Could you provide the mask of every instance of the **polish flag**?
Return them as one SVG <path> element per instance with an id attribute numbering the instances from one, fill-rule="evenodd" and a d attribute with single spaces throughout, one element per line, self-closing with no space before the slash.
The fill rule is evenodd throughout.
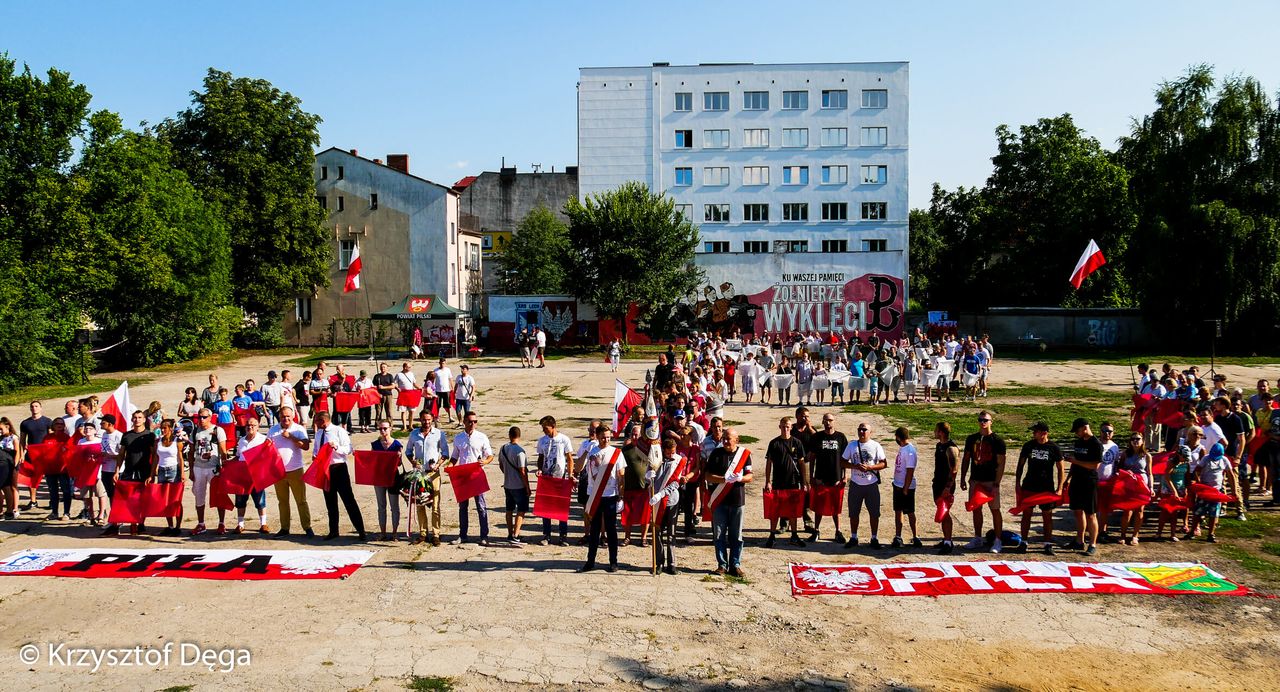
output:
<path id="1" fill-rule="evenodd" d="M 127 380 L 120 384 L 99 410 L 101 414 L 111 414 L 115 419 L 117 427 L 122 430 L 128 430 L 132 428 L 131 415 L 139 408 L 131 404 Z"/>
<path id="2" fill-rule="evenodd" d="M 360 258 L 360 249 L 357 243 L 352 254 L 348 268 L 346 280 L 344 289 L 344 293 L 350 292 L 359 289 L 360 285 L 360 276 L 362 264 Z"/>
<path id="3" fill-rule="evenodd" d="M 623 425 L 627 422 L 631 410 L 642 403 L 642 396 L 619 379 L 615 379 L 615 397 L 612 429 L 615 437 L 621 434 Z"/>
<path id="4" fill-rule="evenodd" d="M 1106 261 L 1096 241 L 1091 239 L 1079 260 L 1069 280 L 1077 291 L 1086 277 L 1105 264 Z"/>

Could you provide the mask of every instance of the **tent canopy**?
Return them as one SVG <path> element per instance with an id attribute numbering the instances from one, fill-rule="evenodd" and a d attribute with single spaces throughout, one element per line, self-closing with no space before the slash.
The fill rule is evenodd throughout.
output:
<path id="1" fill-rule="evenodd" d="M 371 313 L 371 319 L 400 320 L 428 320 L 455 319 L 466 315 L 465 311 L 457 309 L 449 305 L 435 294 L 409 295 L 395 304 L 383 310 L 376 311 Z"/>

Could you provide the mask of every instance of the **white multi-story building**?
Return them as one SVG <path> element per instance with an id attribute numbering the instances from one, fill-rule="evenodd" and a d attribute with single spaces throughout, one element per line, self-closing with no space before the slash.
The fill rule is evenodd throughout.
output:
<path id="1" fill-rule="evenodd" d="M 900 333 L 907 297 L 908 237 L 908 64 L 904 62 L 761 65 L 749 64 L 581 68 L 578 89 L 579 194 L 584 197 L 636 180 L 672 197 L 678 208 L 700 227 L 701 243 L 696 263 L 707 273 L 707 285 L 696 299 L 710 309 L 693 311 L 712 316 L 699 326 L 723 329 L 735 323 L 746 331 L 789 330 Z"/>

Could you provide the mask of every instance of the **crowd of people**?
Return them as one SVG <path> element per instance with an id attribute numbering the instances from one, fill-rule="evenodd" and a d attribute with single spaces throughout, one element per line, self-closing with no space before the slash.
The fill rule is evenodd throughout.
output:
<path id="1" fill-rule="evenodd" d="M 826 343 L 811 336 L 785 340 L 751 339 L 733 359 L 720 339 L 695 340 L 684 353 L 660 353 L 651 384 L 651 409 L 638 405 L 614 427 L 601 420 L 590 421 L 579 445 L 549 415 L 540 418 L 540 435 L 526 445 L 524 431 L 513 425 L 499 446 L 480 430 L 476 382 L 464 362 L 456 374 L 444 358 L 421 380 L 407 361 L 395 373 L 383 362 L 372 376 L 322 364 L 294 379 L 292 371 L 268 372 L 261 387 L 252 380 L 226 387 L 212 373 L 203 392 L 189 386 L 172 414 L 156 401 L 122 421 L 101 412 L 95 396 L 66 402 L 62 417 L 49 418 L 38 400 L 19 424 L 0 418 L 0 454 L 6 519 L 37 508 L 38 478 L 25 454 L 32 446 L 50 442 L 100 450 L 101 475 L 83 486 L 65 472 L 44 475 L 50 522 L 80 520 L 117 535 L 125 528 L 108 522 L 116 482 L 189 483 L 197 514 L 189 535 L 244 533 L 251 502 L 258 533 L 289 537 L 295 529 L 315 537 L 304 474 L 308 457 L 329 446 L 329 481 L 323 495 L 329 521 L 324 539 L 338 537 L 340 502 L 361 541 L 369 538 L 349 467 L 356 433 L 375 432 L 369 450 L 395 453 L 401 460 L 394 484 L 374 488 L 380 539 L 393 540 L 416 519 L 414 542 L 441 543 L 443 509 L 458 505 L 457 543 L 469 541 L 474 510 L 481 546 L 492 542 L 486 494 L 458 503 L 441 494 L 441 471 L 451 465 L 496 463 L 502 484 L 507 544 L 524 546 L 526 521 L 540 488 L 554 480 L 574 488 L 588 554 L 583 569 L 617 569 L 619 545 L 656 543 L 655 566 L 677 573 L 676 545 L 698 539 L 701 524 L 709 521 L 718 573 L 741 576 L 746 483 L 761 483 L 766 502 L 793 502 L 770 513 L 766 549 L 783 537 L 798 548 L 821 539 L 829 516 L 832 540 L 847 549 L 880 549 L 881 484 L 888 479 L 895 527 L 889 546 L 902 551 L 923 548 L 917 517 L 916 485 L 927 481 L 940 534 L 936 552 L 953 553 L 952 503 L 972 512 L 974 533 L 965 550 L 1028 550 L 1037 513 L 1045 554 L 1064 547 L 1094 555 L 1101 540 L 1137 545 L 1147 512 L 1159 514 L 1155 536 L 1177 541 L 1201 536 L 1213 542 L 1219 517 L 1228 511 L 1245 520 L 1251 498 L 1269 495 L 1280 478 L 1280 402 L 1263 379 L 1248 399 L 1218 374 L 1207 387 L 1194 368 L 1181 372 L 1140 367 L 1128 445 L 1120 445 L 1112 422 L 1077 419 L 1065 449 L 1052 440 L 1047 423 L 1030 426 L 1031 438 L 1017 450 L 1013 503 L 1000 500 L 1008 452 L 989 411 L 980 412 L 964 438 L 954 437 L 951 421 L 938 421 L 931 431 L 934 463 L 922 463 L 912 430 L 894 429 L 894 464 L 865 421 L 851 437 L 841 430 L 834 409 L 816 415 L 809 405 L 812 389 L 799 388 L 795 413 L 778 419 L 776 436 L 763 445 L 763 467 L 741 443 L 737 429 L 725 423 L 724 407 L 734 396 L 722 370 L 767 362 L 764 372 L 785 373 L 792 360 L 813 372 L 851 356 L 854 362 L 912 362 L 915 346 L 902 343 Z M 223 471 L 266 443 L 277 447 L 286 475 L 274 484 L 278 524 L 268 520 L 268 487 L 235 494 L 233 506 L 213 506 L 210 489 Z M 991 363 L 985 338 L 952 345 L 952 338 L 919 347 L 969 360 L 973 353 L 988 353 L 975 375 Z M 1121 476 L 1146 486 L 1146 501 L 1118 508 L 1116 482 Z M 1143 406 L 1155 399 L 1181 401 L 1185 424 L 1177 426 Z M 570 521 L 541 519 L 540 543 L 568 542 Z M 1055 540 L 1055 510 L 1062 505 L 1073 516 L 1075 536 L 1064 545 Z M 334 404 L 338 392 L 378 391 L 341 413 Z M 1023 510 L 1019 530 L 1005 530 L 1003 511 L 1013 505 Z M 167 517 L 162 535 L 180 536 L 184 517 Z M 20 478 L 34 478 L 20 509 Z M 146 533 L 145 524 L 136 524 L 127 533 Z"/>

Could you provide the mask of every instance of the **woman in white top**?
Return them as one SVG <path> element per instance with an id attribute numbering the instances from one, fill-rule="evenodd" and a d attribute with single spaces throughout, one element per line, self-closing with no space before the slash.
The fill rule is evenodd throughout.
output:
<path id="1" fill-rule="evenodd" d="M 621 355 L 621 348 L 620 341 L 616 338 L 610 342 L 608 349 L 608 358 L 611 365 L 611 372 L 617 372 L 619 362 Z"/>
<path id="2" fill-rule="evenodd" d="M 372 406 L 358 406 L 359 432 L 364 433 L 369 432 L 372 425 Z M 367 377 L 367 371 L 359 370 L 359 377 L 356 381 L 354 391 L 359 392 L 366 389 L 373 389 L 374 385 L 371 378 Z"/>
<path id="3" fill-rule="evenodd" d="M 753 354 L 747 353 L 743 357 L 742 363 L 738 369 L 741 374 L 742 391 L 745 396 L 746 402 L 751 403 L 758 388 L 758 378 L 759 376 L 755 359 Z"/>
<path id="4" fill-rule="evenodd" d="M 151 482 L 155 484 L 168 484 L 180 482 L 182 475 L 182 462 L 185 443 L 179 436 L 174 419 L 163 419 L 159 427 L 159 438 L 153 449 Z M 178 517 L 165 517 L 168 527 L 160 534 L 166 536 L 179 536 L 182 518 L 180 512 Z"/>
<path id="5" fill-rule="evenodd" d="M 234 500 L 237 513 L 237 526 L 235 530 L 237 534 L 245 533 L 244 519 L 248 502 L 252 498 L 259 517 L 259 534 L 270 534 L 266 511 L 267 502 L 265 489 L 250 488 L 250 494 L 236 494 Z M 265 443 L 269 443 L 265 435 L 259 433 L 259 424 L 257 418 L 251 418 L 247 421 L 246 434 L 237 441 L 235 453 L 237 461 L 232 463 L 247 463 L 246 452 Z"/>

